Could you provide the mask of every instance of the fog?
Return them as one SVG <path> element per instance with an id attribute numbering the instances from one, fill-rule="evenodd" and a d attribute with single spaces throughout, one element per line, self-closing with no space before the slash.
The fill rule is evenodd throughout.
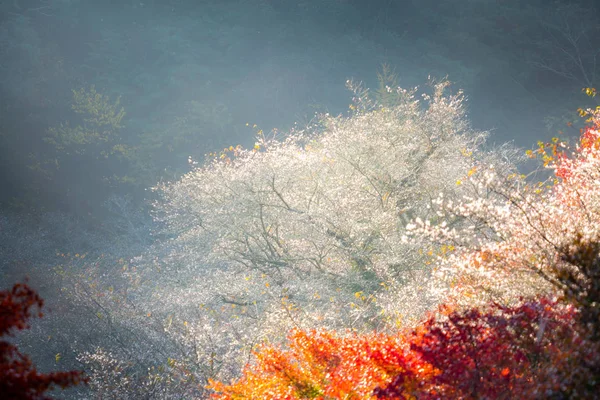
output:
<path id="1" fill-rule="evenodd" d="M 319 114 L 347 115 L 354 96 L 346 87 L 347 80 L 360 81 L 373 91 L 390 82 L 405 89 L 427 86 L 429 78 L 450 80 L 452 92 L 464 91 L 468 120 L 476 131 L 489 131 L 488 146 L 512 142 L 524 152 L 558 135 L 566 141 L 577 138 L 583 123 L 576 110 L 598 105 L 581 90 L 597 86 L 600 79 L 600 30 L 596 0 L 459 0 L 162 0 L 8 0 L 0 2 L 0 238 L 0 280 L 4 288 L 25 277 L 60 310 L 59 286 L 48 278 L 65 262 L 65 254 L 110 259 L 112 263 L 142 254 L 154 242 L 167 239 L 154 231 L 151 202 L 157 198 L 152 188 L 163 182 L 174 182 L 190 170 L 190 159 L 202 165 L 207 156 L 238 145 L 249 148 L 255 145 L 257 131 L 284 137 L 288 131 L 309 125 Z M 45 350 L 34 344 L 33 358 L 43 367 L 55 368 L 48 360 L 57 348 Z M 64 351 L 66 367 L 78 367 L 75 352 Z M 36 343 L 33 332 L 28 343 Z"/>
<path id="2" fill-rule="evenodd" d="M 569 131 L 566 122 L 576 119 L 576 109 L 588 104 L 580 89 L 595 85 L 598 29 L 590 8 L 594 1 L 564 2 L 474 1 L 376 1 L 370 2 L 334 0 L 329 1 L 107 2 L 79 1 L 3 1 L 0 37 L 2 118 L 1 133 L 3 202 L 22 201 L 36 206 L 61 207 L 80 212 L 78 202 L 89 202 L 92 209 L 109 193 L 149 187 L 161 179 L 171 179 L 186 171 L 188 155 L 201 160 L 205 153 L 235 144 L 249 145 L 254 135 L 244 124 L 256 124 L 266 131 L 276 128 L 285 131 L 295 123 L 304 124 L 317 112 L 344 113 L 351 99 L 344 86 L 349 77 L 377 88 L 377 71 L 386 63 L 397 73 L 399 85 L 406 88 L 425 84 L 428 76 L 447 78 L 467 94 L 470 118 L 476 129 L 491 130 L 496 144 L 512 140 L 525 149 L 562 131 Z M 47 143 L 49 129 L 65 124 L 78 125 L 83 117 L 72 111 L 72 91 L 93 87 L 112 101 L 120 98 L 125 115 L 111 142 L 85 144 L 85 157 L 72 157 L 73 149 L 60 149 Z M 110 154 L 106 162 L 91 161 L 116 143 L 128 147 L 127 154 Z"/>

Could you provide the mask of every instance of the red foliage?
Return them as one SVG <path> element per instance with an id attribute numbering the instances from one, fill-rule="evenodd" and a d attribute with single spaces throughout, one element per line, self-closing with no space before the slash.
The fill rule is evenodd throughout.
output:
<path id="1" fill-rule="evenodd" d="M 54 372 L 46 374 L 40 374 L 27 356 L 20 353 L 15 345 L 5 340 L 0 340 L 0 393 L 3 399 L 20 400 L 49 399 L 43 394 L 55 386 L 64 388 L 78 384 L 85 381 L 81 372 L 72 371 L 66 372 Z M 42 316 L 41 309 L 43 305 L 43 301 L 36 292 L 24 284 L 17 284 L 9 291 L 0 291 L 0 338 L 13 335 L 15 331 L 29 328 L 28 320 L 32 315 L 32 309 L 38 309 L 33 315 Z"/>
<path id="2" fill-rule="evenodd" d="M 482 399 L 593 398 L 597 388 L 600 347 L 578 328 L 579 309 L 543 297 L 510 307 L 494 304 L 484 310 L 476 308 L 439 317 L 431 317 L 412 333 L 395 335 L 374 334 L 341 336 L 325 331 L 295 331 L 288 337 L 289 349 L 266 345 L 256 351 L 256 364 L 247 366 L 241 379 L 229 385 L 213 381 L 209 387 L 218 392 L 212 398 L 225 399 L 339 399 L 343 398 L 418 399 Z"/>
<path id="3" fill-rule="evenodd" d="M 573 364 L 574 344 L 573 338 L 577 336 L 572 328 L 577 315 L 576 309 L 547 299 L 530 301 L 514 307 L 507 307 L 495 304 L 486 310 L 472 309 L 459 313 L 455 312 L 442 319 L 430 318 L 412 335 L 410 348 L 440 373 L 432 376 L 419 393 L 411 393 L 420 399 L 457 398 L 464 399 L 483 399 L 536 398 L 561 392 L 561 385 L 567 384 L 562 368 L 556 368 L 561 362 L 571 360 L 562 366 Z M 407 395 L 403 377 L 397 377 L 389 386 L 374 390 L 377 397 L 390 399 L 402 398 Z M 596 346 L 593 355 L 600 355 Z M 576 348 L 583 344 L 579 341 Z"/>
<path id="4" fill-rule="evenodd" d="M 576 151 L 572 155 L 568 155 L 565 151 L 557 152 L 555 166 L 555 175 L 563 180 L 568 182 L 573 172 L 582 161 L 593 157 L 597 157 L 600 150 L 600 126 L 597 122 L 594 126 L 583 129 Z"/>

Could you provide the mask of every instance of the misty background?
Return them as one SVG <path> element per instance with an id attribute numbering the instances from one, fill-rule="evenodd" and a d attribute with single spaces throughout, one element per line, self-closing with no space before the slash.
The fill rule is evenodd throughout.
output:
<path id="1" fill-rule="evenodd" d="M 190 169 L 189 158 L 201 163 L 206 154 L 237 145 L 252 147 L 257 129 L 282 134 L 293 127 L 307 125 L 317 113 L 345 114 L 353 98 L 344 85 L 348 79 L 363 81 L 367 87 L 378 89 L 378 72 L 393 71 L 404 89 L 427 83 L 428 77 L 447 78 L 466 93 L 469 117 L 475 129 L 491 131 L 490 143 L 513 141 L 525 151 L 555 136 L 577 138 L 582 122 L 576 109 L 597 105 L 581 89 L 598 86 L 600 75 L 600 16 L 596 0 L 305 0 L 143 0 L 5 0 L 0 2 L 0 278 L 3 288 L 27 274 L 52 305 L 53 288 L 43 282 L 45 274 L 63 261 L 65 254 L 92 254 L 108 259 L 134 256 L 155 241 L 149 207 L 156 183 L 176 180 Z"/>
<path id="2" fill-rule="evenodd" d="M 254 132 L 245 125 L 284 131 L 296 124 L 306 124 L 316 112 L 344 113 L 351 100 L 344 83 L 350 78 L 364 81 L 370 87 L 377 89 L 377 72 L 385 63 L 397 74 L 399 86 L 408 87 L 425 84 L 428 76 L 447 77 L 467 94 L 470 119 L 476 129 L 492 131 L 492 142 L 514 141 L 525 149 L 560 132 L 578 134 L 566 124 L 577 120 L 577 108 L 588 105 L 580 89 L 596 85 L 599 29 L 594 1 L 439 0 L 203 1 L 147 1 L 13 0 L 0 5 L 0 120 L 1 200 L 4 208 L 60 210 L 84 216 L 94 212 L 112 194 L 144 196 L 144 189 L 163 179 L 172 180 L 188 170 L 188 156 L 201 161 L 205 154 L 232 145 L 253 143 Z M 73 111 L 73 91 L 93 88 L 125 111 L 118 128 L 112 128 L 109 137 L 53 144 L 51 131 L 63 126 L 77 127 L 85 117 Z"/>

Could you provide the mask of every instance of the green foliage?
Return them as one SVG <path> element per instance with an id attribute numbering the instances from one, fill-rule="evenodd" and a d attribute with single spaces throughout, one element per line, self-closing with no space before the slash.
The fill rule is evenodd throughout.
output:
<path id="1" fill-rule="evenodd" d="M 72 110 L 81 117 L 81 123 L 73 127 L 68 121 L 48 130 L 48 136 L 44 139 L 59 151 L 72 152 L 79 154 L 85 154 L 94 146 L 113 143 L 118 137 L 118 132 L 122 127 L 121 123 L 125 115 L 124 107 L 120 107 L 120 97 L 113 102 L 109 96 L 98 93 L 93 85 L 88 89 L 82 88 L 73 91 Z M 104 154 L 123 152 L 123 146 L 115 147 Z"/>
<path id="2" fill-rule="evenodd" d="M 205 146 L 214 142 L 213 136 L 221 137 L 231 130 L 232 118 L 227 106 L 219 101 L 189 101 L 175 105 L 155 120 L 150 119 L 145 126 L 132 127 L 125 131 L 124 126 L 125 110 L 119 97 L 112 97 L 97 90 L 93 84 L 88 88 L 83 87 L 72 91 L 71 108 L 73 114 L 71 118 L 48 129 L 43 140 L 50 147 L 31 158 L 29 168 L 42 180 L 58 182 L 57 191 L 79 193 L 77 197 L 88 196 L 98 187 L 129 191 L 149 186 L 163 179 L 175 179 L 188 169 L 188 158 L 192 155 L 196 157 L 205 153 Z M 100 196 L 97 200 L 106 200 Z"/>
<path id="3" fill-rule="evenodd" d="M 123 106 L 119 110 L 120 98 L 119 96 L 113 104 L 107 95 L 103 95 L 97 92 L 93 84 L 89 90 L 82 88 L 78 90 L 73 90 L 73 102 L 72 109 L 79 114 L 88 115 L 84 119 L 86 123 L 101 126 L 107 125 L 111 127 L 115 130 L 121 128 L 121 121 L 125 114 Z"/>
<path id="4" fill-rule="evenodd" d="M 382 107 L 392 107 L 401 103 L 402 99 L 401 94 L 396 90 L 399 86 L 398 77 L 395 71 L 389 65 L 385 63 L 381 65 L 381 70 L 377 72 L 378 87 L 374 97 L 377 103 Z"/>

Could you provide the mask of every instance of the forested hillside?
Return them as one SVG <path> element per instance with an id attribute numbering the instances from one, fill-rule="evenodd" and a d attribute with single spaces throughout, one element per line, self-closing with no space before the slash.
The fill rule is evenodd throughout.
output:
<path id="1" fill-rule="evenodd" d="M 402 1 L 308 0 L 147 1 L 17 0 L 0 3 L 0 334 L 0 374 L 13 398 L 120 399 L 416 399 L 597 398 L 599 390 L 600 218 L 600 112 L 598 106 L 600 29 L 595 1 L 439 0 Z"/>

